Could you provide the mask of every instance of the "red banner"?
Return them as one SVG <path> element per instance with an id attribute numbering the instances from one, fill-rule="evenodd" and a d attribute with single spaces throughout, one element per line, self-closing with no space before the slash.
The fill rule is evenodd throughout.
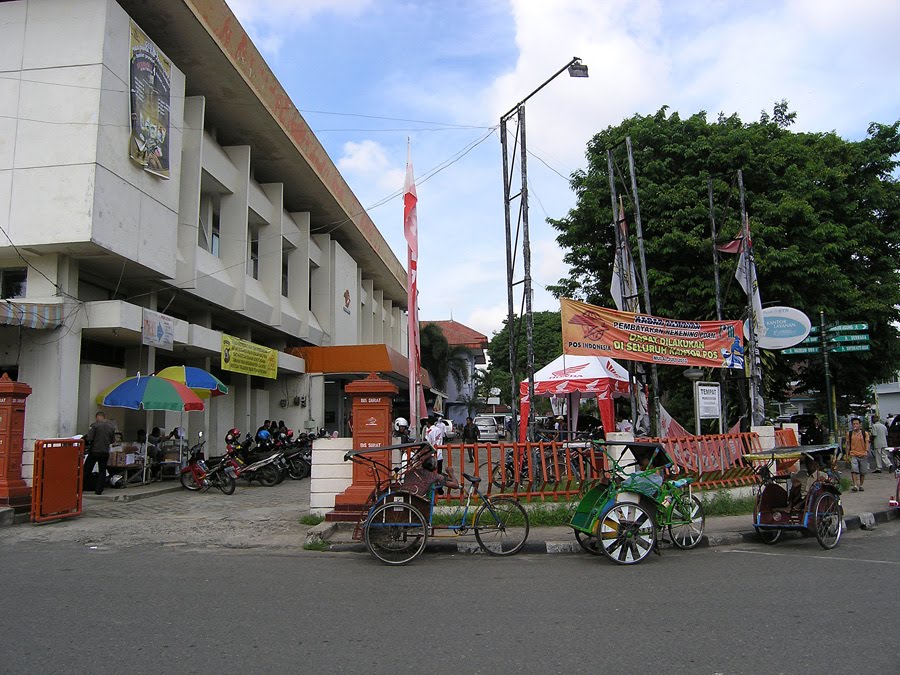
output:
<path id="1" fill-rule="evenodd" d="M 739 369 L 744 369 L 743 329 L 739 321 L 683 321 L 607 309 L 561 297 L 563 352 L 567 354 L 601 356 L 668 365 Z"/>

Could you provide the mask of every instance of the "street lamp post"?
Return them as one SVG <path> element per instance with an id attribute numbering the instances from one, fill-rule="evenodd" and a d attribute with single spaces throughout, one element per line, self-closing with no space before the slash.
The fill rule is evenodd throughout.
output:
<path id="1" fill-rule="evenodd" d="M 500 118 L 500 129 L 503 165 L 508 303 L 509 359 L 510 363 L 512 416 L 514 434 L 518 433 L 517 416 L 518 388 L 516 378 L 516 352 L 513 297 L 515 284 L 523 283 L 524 313 L 526 324 L 526 337 L 529 410 L 528 435 L 532 434 L 534 415 L 534 366 L 531 262 L 528 214 L 527 160 L 525 124 L 525 102 L 565 71 L 572 77 L 588 77 L 588 70 L 579 57 L 574 58 L 524 98 Z M 520 144 L 520 166 L 521 186 L 518 194 L 511 195 L 512 176 L 510 172 L 510 157 L 507 135 L 507 122 L 515 116 L 518 122 L 515 140 Z M 515 263 L 515 252 L 511 224 L 511 201 L 520 197 L 518 223 L 522 229 L 523 277 L 521 282 L 514 281 Z M 514 244 L 518 245 L 518 226 Z M 513 163 L 515 159 L 515 147 L 512 154 Z"/>

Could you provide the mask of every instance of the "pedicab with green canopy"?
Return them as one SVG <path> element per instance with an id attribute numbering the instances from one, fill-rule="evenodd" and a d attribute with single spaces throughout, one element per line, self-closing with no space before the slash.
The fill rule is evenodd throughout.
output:
<path id="1" fill-rule="evenodd" d="M 691 493 L 692 478 L 671 479 L 681 471 L 660 443 L 640 441 L 593 441 L 592 445 L 606 460 L 607 467 L 592 467 L 600 478 L 583 485 L 581 494 L 569 522 L 580 545 L 591 554 L 604 555 L 617 564 L 637 564 L 656 550 L 659 531 L 667 531 L 673 544 L 680 549 L 692 549 L 700 543 L 705 528 L 705 517 L 701 501 Z"/>

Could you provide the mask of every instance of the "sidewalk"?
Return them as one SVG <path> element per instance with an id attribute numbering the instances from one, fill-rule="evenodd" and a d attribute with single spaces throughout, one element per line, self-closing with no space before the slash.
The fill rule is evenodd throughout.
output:
<path id="1" fill-rule="evenodd" d="M 844 522 L 846 530 L 873 529 L 879 525 L 900 519 L 900 509 L 888 507 L 888 499 L 896 491 L 896 478 L 887 474 L 871 474 L 866 477 L 865 492 L 845 492 L 841 499 L 845 515 Z M 752 525 L 751 515 L 713 516 L 706 518 L 704 542 L 700 546 L 720 546 L 759 541 Z M 534 527 L 530 529 L 528 540 L 523 551 L 529 553 L 581 553 L 582 549 L 575 539 L 572 528 L 561 526 L 557 527 Z M 308 530 L 307 542 L 327 546 L 327 550 L 336 551 L 365 552 L 365 544 L 352 541 L 353 524 L 324 522 Z M 428 552 L 459 553 L 478 553 L 479 548 L 474 540 L 467 537 L 458 540 L 446 539 L 430 541 L 427 548 Z M 669 545 L 667 540 L 662 542 L 664 546 Z"/>
<path id="2" fill-rule="evenodd" d="M 298 551 L 308 543 L 336 551 L 365 551 L 364 545 L 351 539 L 353 524 L 322 523 L 314 527 L 302 524 L 299 519 L 309 514 L 309 480 L 295 481 L 289 480 L 270 488 L 240 482 L 234 495 L 224 495 L 215 490 L 203 493 L 189 492 L 171 480 L 122 489 L 107 488 L 101 496 L 85 493 L 83 503 L 83 515 L 37 526 L 26 522 L 12 527 L 0 527 L 0 542 L 72 542 L 101 547 L 124 547 L 145 545 Z M 896 490 L 896 479 L 885 474 L 872 474 L 867 479 L 865 492 L 842 494 L 847 529 L 871 528 L 900 518 L 900 509 L 888 509 L 888 499 Z M 707 517 L 705 546 L 729 545 L 756 540 L 749 515 Z M 570 527 L 532 527 L 525 551 L 544 553 L 581 553 Z M 437 539 L 429 543 L 429 551 L 457 553 L 478 551 L 477 544 L 471 536 L 458 539 Z"/>

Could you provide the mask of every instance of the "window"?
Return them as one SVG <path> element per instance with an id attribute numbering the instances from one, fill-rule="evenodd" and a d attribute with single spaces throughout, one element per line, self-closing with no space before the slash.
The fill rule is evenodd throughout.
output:
<path id="1" fill-rule="evenodd" d="M 289 297 L 289 251 L 283 252 L 282 263 L 281 288 L 281 293 L 283 297 Z"/>
<path id="2" fill-rule="evenodd" d="M 0 270 L 0 296 L 4 299 L 22 298 L 26 296 L 27 278 L 27 268 L 12 268 Z"/>
<path id="3" fill-rule="evenodd" d="M 258 232 L 250 229 L 249 236 L 249 253 L 247 273 L 255 279 L 259 280 L 259 247 Z"/>
<path id="4" fill-rule="evenodd" d="M 198 246 L 209 252 L 216 257 L 219 257 L 220 230 L 220 216 L 218 211 L 211 201 L 213 200 L 204 199 L 201 205 L 198 233 Z"/>

